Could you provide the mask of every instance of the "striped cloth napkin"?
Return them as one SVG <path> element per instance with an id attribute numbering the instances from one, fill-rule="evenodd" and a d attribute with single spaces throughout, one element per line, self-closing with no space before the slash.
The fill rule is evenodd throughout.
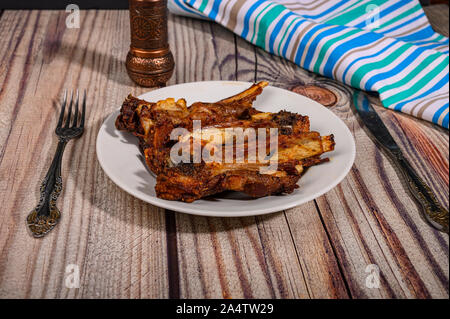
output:
<path id="1" fill-rule="evenodd" d="M 449 129 L 449 39 L 433 31 L 418 0 L 222 0 L 168 0 L 169 10 L 177 14 L 214 20 L 243 38 L 269 52 L 283 57 L 306 69 L 345 83 L 359 89 L 378 92 L 385 107 L 406 113 L 438 124 Z"/>

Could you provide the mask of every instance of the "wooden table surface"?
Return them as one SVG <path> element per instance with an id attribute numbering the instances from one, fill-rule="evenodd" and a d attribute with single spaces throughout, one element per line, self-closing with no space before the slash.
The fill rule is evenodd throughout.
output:
<path id="1" fill-rule="evenodd" d="M 349 127 L 356 141 L 357 151 L 355 164 L 342 183 L 318 199 L 292 209 L 268 215 L 243 218 L 209 218 L 165 211 L 135 198 L 121 190 L 105 175 L 96 158 L 95 143 L 98 130 L 105 117 L 119 107 L 128 93 L 139 94 L 149 90 L 135 86 L 127 76 L 124 63 L 129 44 L 129 19 L 127 11 L 92 11 L 81 11 L 81 26 L 78 30 L 65 28 L 65 11 L 3 11 L 0 20 L 0 298 L 7 298 L 274 298 L 449 298 L 449 236 L 434 230 L 422 221 L 418 208 L 390 160 L 373 144 L 350 110 L 348 96 L 340 84 L 329 82 L 290 63 L 254 47 L 216 24 L 171 15 L 169 21 L 170 45 L 175 57 L 176 68 L 169 84 L 208 80 L 269 81 L 272 85 L 289 89 L 296 85 L 317 84 L 327 87 L 338 96 L 338 103 L 331 108 Z M 88 124 L 83 138 L 68 145 L 63 161 L 64 190 L 57 204 L 63 214 L 59 225 L 45 239 L 32 239 L 27 232 L 24 219 L 38 201 L 38 189 L 58 144 L 53 132 L 57 117 L 57 103 L 65 88 L 88 88 Z M 378 99 L 372 98 L 375 107 L 412 164 L 431 187 L 443 205 L 449 208 L 449 132 L 439 127 L 381 107 Z M 448 36 L 448 5 L 425 8 L 437 30 Z M 365 284 L 374 263 L 379 268 L 380 284 L 378 288 Z M 79 268 L 79 289 L 70 285 L 77 274 Z"/>

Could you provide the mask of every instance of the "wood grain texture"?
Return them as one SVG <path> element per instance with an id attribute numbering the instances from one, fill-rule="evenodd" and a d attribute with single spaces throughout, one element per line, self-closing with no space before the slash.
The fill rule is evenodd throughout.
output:
<path id="1" fill-rule="evenodd" d="M 208 80 L 270 81 L 272 85 L 289 89 L 299 85 L 317 85 L 331 90 L 339 100 L 331 109 L 351 128 L 357 144 L 357 160 L 348 177 L 337 187 L 318 199 L 290 210 L 264 216 L 228 219 L 199 217 L 162 210 L 134 198 L 121 190 L 105 176 L 96 159 L 95 140 L 99 128 L 106 115 L 119 107 L 127 93 L 138 95 L 149 90 L 136 87 L 127 76 L 124 63 L 129 44 L 128 11 L 93 11 L 81 11 L 81 29 L 66 29 L 64 11 L 5 11 L 0 19 L 0 268 L 0 298 L 168 298 L 448 298 L 448 236 L 430 229 L 420 218 L 419 210 L 391 162 L 375 146 L 349 109 L 348 96 L 351 89 L 305 71 L 291 63 L 257 49 L 214 23 L 169 15 L 169 38 L 176 65 L 170 84 Z M 52 130 L 57 116 L 57 100 L 65 88 L 88 88 L 89 121 L 85 135 L 79 140 L 68 145 L 63 161 L 64 190 L 58 204 L 64 216 L 57 228 L 43 240 L 36 240 L 27 235 L 24 218 L 38 201 L 38 186 L 50 163 L 57 144 Z M 432 188 L 443 205 L 448 208 L 449 177 L 448 131 L 428 123 L 382 108 L 377 98 L 371 97 L 375 107 L 412 164 Z M 380 268 L 381 288 L 371 289 L 366 287 L 366 266 L 374 263 Z M 80 267 L 80 288 L 70 289 L 65 287 L 66 268 L 70 263 Z"/>
<path id="2" fill-rule="evenodd" d="M 290 210 L 282 213 L 287 223 L 287 232 L 282 230 L 282 233 L 289 234 L 284 240 L 293 244 L 296 250 L 297 257 L 308 292 L 309 298 L 349 298 L 349 292 L 339 269 L 339 265 L 325 230 L 314 202 L 311 202 L 297 207 L 297 211 Z M 303 82 L 288 83 L 279 76 L 286 72 L 287 65 L 283 59 L 269 55 L 249 44 L 242 39 L 238 39 L 238 74 L 239 80 L 254 81 L 269 80 L 271 85 L 278 86 L 279 79 L 285 84 L 281 86 L 290 88 Z"/>
<path id="3" fill-rule="evenodd" d="M 353 298 L 413 298 L 444 297 L 448 296 L 448 236 L 432 229 L 425 224 L 420 217 L 420 212 L 394 167 L 384 154 L 380 152 L 357 121 L 350 108 L 348 92 L 352 89 L 335 82 L 307 72 L 288 62 L 256 48 L 256 58 L 258 62 L 258 80 L 266 80 L 277 86 L 289 89 L 297 85 L 308 84 L 322 86 L 334 91 L 340 98 L 338 104 L 330 109 L 342 119 L 351 130 L 356 140 L 357 152 L 355 163 L 349 175 L 341 184 L 315 201 L 344 277 Z M 448 131 L 425 122 L 399 113 L 395 113 L 376 106 L 386 124 L 410 161 L 420 174 L 431 186 L 444 206 L 448 208 Z M 382 280 L 379 290 L 367 288 L 365 282 L 367 275 L 365 268 L 372 263 L 379 267 Z M 288 224 L 293 225 L 296 219 L 304 218 L 304 208 L 300 206 L 287 212 L 292 218 Z M 372 98 L 373 104 L 380 105 L 379 99 Z"/>
<path id="4" fill-rule="evenodd" d="M 180 296 L 187 298 L 271 298 L 275 297 L 296 298 L 310 297 L 307 288 L 285 217 L 281 214 L 263 218 L 215 218 L 197 217 L 176 213 L 177 236 L 180 277 Z M 171 43 L 171 48 L 183 48 L 183 54 L 175 54 L 178 67 L 171 83 L 179 83 L 204 80 L 236 80 L 236 70 L 240 68 L 236 48 L 237 39 L 232 33 L 215 24 L 179 17 L 173 17 L 169 26 Z"/>
<path id="5" fill-rule="evenodd" d="M 423 7 L 425 13 L 431 25 L 435 31 L 447 37 L 449 36 L 449 6 L 447 0 L 447 4 L 436 4 L 429 6 Z"/>
<path id="6" fill-rule="evenodd" d="M 66 29 L 64 11 L 6 11 L 0 21 L 0 59 L 1 63 L 0 84 L 1 125 L 0 130 L 0 200 L 1 204 L 0 225 L 0 297 L 16 298 L 21 297 L 93 298 L 98 297 L 168 297 L 167 255 L 165 215 L 161 209 L 146 204 L 122 191 L 105 176 L 96 159 L 95 142 L 98 130 L 105 116 L 120 106 L 124 97 L 130 92 L 141 93 L 128 78 L 123 61 L 129 46 L 128 11 L 81 11 L 81 29 Z M 68 145 L 63 159 L 62 172 L 64 187 L 58 204 L 63 216 L 57 228 L 43 240 L 31 240 L 24 227 L 26 214 L 38 203 L 38 186 L 50 164 L 57 143 L 53 131 L 57 115 L 57 101 L 65 88 L 88 88 L 87 128 L 82 138 Z M 65 285 L 65 269 L 70 263 L 79 266 L 81 278 L 79 289 L 68 289 Z"/>

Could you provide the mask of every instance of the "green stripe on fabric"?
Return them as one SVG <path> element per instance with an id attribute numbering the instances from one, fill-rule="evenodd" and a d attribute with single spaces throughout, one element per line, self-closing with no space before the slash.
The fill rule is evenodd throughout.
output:
<path id="1" fill-rule="evenodd" d="M 290 28 L 293 23 L 299 20 L 299 18 L 294 18 L 289 24 L 286 29 L 280 41 L 277 49 L 278 55 L 280 55 L 281 57 L 280 49 L 283 42 Z"/>
<path id="2" fill-rule="evenodd" d="M 360 32 L 362 31 L 355 29 L 354 29 L 338 37 L 333 38 L 326 42 L 321 48 L 315 64 L 313 68 L 313 72 L 315 72 L 319 73 L 320 66 L 322 63 L 326 53 L 330 47 L 334 44 L 343 40 L 351 36 Z"/>
<path id="3" fill-rule="evenodd" d="M 270 3 L 264 7 L 258 14 L 255 18 L 253 22 L 253 34 L 251 40 L 252 44 L 253 42 L 257 32 L 256 31 L 256 26 L 259 16 L 265 12 L 268 8 L 274 5 L 273 3 Z"/>
<path id="4" fill-rule="evenodd" d="M 334 18 L 340 15 L 340 14 L 344 14 L 344 12 L 349 10 L 350 9 L 354 7 L 359 3 L 357 2 L 356 2 L 351 5 L 347 7 L 341 11 L 338 11 L 333 14 L 329 17 L 327 19 L 329 20 Z M 327 20 L 322 21 L 325 23 L 327 23 Z"/>
<path id="5" fill-rule="evenodd" d="M 208 0 L 203 0 L 198 10 L 201 12 L 203 12 L 208 3 Z"/>
<path id="6" fill-rule="evenodd" d="M 442 35 L 440 34 L 438 34 L 437 38 L 434 40 L 438 42 L 446 38 Z"/>
<path id="7" fill-rule="evenodd" d="M 379 89 L 379 93 L 383 93 L 392 89 L 394 89 L 402 86 L 409 82 L 423 70 L 438 57 L 442 55 L 440 53 L 436 53 L 431 55 L 426 58 L 416 67 L 413 70 L 400 80 L 396 82 L 389 85 L 384 86 Z"/>
<path id="8" fill-rule="evenodd" d="M 266 34 L 268 29 L 270 25 L 285 9 L 285 7 L 281 5 L 276 5 L 267 12 L 262 18 L 259 24 L 259 28 L 258 29 L 256 42 L 255 44 L 260 47 L 265 49 L 265 44 Z"/>
<path id="9" fill-rule="evenodd" d="M 379 6 L 387 2 L 389 0 L 374 0 L 367 3 L 359 6 L 350 11 L 349 11 L 330 20 L 325 21 L 328 24 L 332 24 L 343 25 L 347 24 L 352 21 L 367 14 L 367 9 L 369 5 L 377 5 Z"/>
<path id="10" fill-rule="evenodd" d="M 373 62 L 362 66 L 354 72 L 350 82 L 352 86 L 356 87 L 360 87 L 360 83 L 364 76 L 371 71 L 375 70 L 380 69 L 390 64 L 402 54 L 407 50 L 414 46 L 409 44 L 405 44 L 390 54 L 386 57 L 379 61 Z"/>
<path id="11" fill-rule="evenodd" d="M 394 95 L 383 100 L 383 105 L 388 106 L 395 104 L 406 98 L 411 97 L 415 93 L 422 88 L 441 72 L 449 65 L 449 59 L 447 56 L 442 62 L 429 72 L 427 72 L 425 76 L 418 81 L 412 86 L 408 89 L 400 92 Z"/>
<path id="12" fill-rule="evenodd" d="M 418 4 L 417 5 L 399 15 L 386 22 L 375 29 L 373 30 L 378 30 L 386 27 L 404 18 L 405 17 L 414 13 L 417 11 L 421 10 L 421 6 L 422 5 Z"/>

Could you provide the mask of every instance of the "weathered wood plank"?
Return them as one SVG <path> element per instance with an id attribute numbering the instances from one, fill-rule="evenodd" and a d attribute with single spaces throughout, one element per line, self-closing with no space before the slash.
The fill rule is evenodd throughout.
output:
<path id="1" fill-rule="evenodd" d="M 180 285 L 180 296 L 184 298 L 240 298 L 244 297 L 265 298 L 306 298 L 310 296 L 303 278 L 302 272 L 284 215 L 279 214 L 258 218 L 251 217 L 230 219 L 198 217 L 175 213 L 176 219 Z M 236 80 L 235 36 L 230 32 L 212 23 L 177 17 L 172 17 L 169 27 L 171 41 L 170 45 L 175 54 L 177 70 L 171 83 L 205 80 Z"/>
<path id="2" fill-rule="evenodd" d="M 313 202 L 311 202 L 282 213 L 288 225 L 283 225 L 289 235 L 288 241 L 292 241 L 297 253 L 297 258 L 311 298 L 345 298 L 349 297 L 345 282 L 340 272 L 338 264 L 331 245 L 319 216 L 317 209 Z M 284 81 L 285 79 L 277 77 L 285 72 L 286 67 L 290 67 L 283 59 L 271 56 L 252 46 L 243 40 L 238 38 L 238 74 L 239 80 L 252 81 L 268 80 L 272 85 L 280 86 L 277 80 Z M 299 82 L 285 84 L 280 87 L 291 87 Z M 258 225 L 263 218 L 257 216 Z M 302 72 L 298 67 L 298 72 Z"/>
<path id="3" fill-rule="evenodd" d="M 105 176 L 96 159 L 95 142 L 98 130 L 105 116 L 120 106 L 124 97 L 130 92 L 138 94 L 145 90 L 136 88 L 127 76 L 124 64 L 129 42 L 128 11 L 82 11 L 80 29 L 65 29 L 65 11 L 6 11 L 0 21 L 0 53 L 1 67 L 0 116 L 1 120 L 0 135 L 1 152 L 0 161 L 0 201 L 2 205 L 0 217 L 0 294 L 1 298 L 26 297 L 86 297 L 168 297 L 168 290 L 165 216 L 162 210 L 146 204 L 122 191 Z M 68 144 L 63 161 L 64 190 L 58 203 L 63 216 L 56 229 L 44 239 L 36 240 L 27 235 L 25 217 L 38 201 L 38 186 L 50 164 L 56 145 L 53 129 L 57 116 L 57 101 L 65 88 L 88 88 L 88 115 L 86 131 L 82 138 Z M 76 264 L 80 269 L 80 289 L 69 289 L 64 285 L 67 264 Z"/>
<path id="4" fill-rule="evenodd" d="M 355 136 L 358 152 L 356 163 L 350 174 L 340 185 L 317 200 L 287 211 L 266 216 L 228 219 L 198 217 L 164 211 L 147 204 L 123 192 L 108 179 L 98 165 L 94 149 L 97 132 L 105 116 L 118 107 L 128 93 L 139 94 L 149 90 L 135 87 L 126 74 L 124 60 L 129 44 L 128 11 L 82 11 L 80 29 L 65 29 L 65 12 L 49 11 L 5 11 L 0 19 L 0 204 L 0 297 L 72 297 L 93 298 L 182 297 L 217 298 L 260 297 L 294 298 L 399 297 L 448 297 L 448 236 L 433 231 L 419 218 L 419 211 L 390 161 L 377 149 L 351 113 L 346 95 L 340 86 L 304 71 L 292 64 L 263 52 L 212 23 L 171 16 L 169 20 L 170 43 L 177 65 L 170 84 L 194 81 L 220 79 L 249 81 L 267 79 L 274 85 L 290 89 L 297 84 L 320 82 L 338 95 L 339 103 L 331 109 L 344 120 Z M 89 125 L 83 138 L 69 145 L 63 163 L 64 190 L 59 203 L 63 218 L 55 231 L 43 240 L 33 240 L 26 233 L 24 218 L 37 201 L 37 188 L 49 165 L 56 146 L 53 130 L 57 115 L 57 100 L 64 88 L 89 88 Z M 404 115 L 377 107 L 381 116 L 413 165 L 434 190 L 442 203 L 448 208 L 448 131 Z M 80 266 L 80 289 L 67 289 L 64 282 L 67 264 Z M 380 289 L 369 289 L 365 284 L 368 264 L 377 264 L 381 272 Z"/>
<path id="5" fill-rule="evenodd" d="M 352 296 L 356 298 L 379 297 L 387 298 L 392 297 L 448 297 L 448 236 L 433 230 L 421 220 L 419 210 L 398 175 L 392 163 L 375 146 L 366 133 L 360 126 L 350 109 L 346 92 L 341 85 L 306 72 L 292 64 L 257 49 L 258 69 L 259 79 L 267 80 L 277 86 L 289 89 L 298 84 L 318 84 L 328 88 L 341 98 L 338 104 L 331 108 L 350 128 L 356 140 L 357 154 L 355 165 L 347 178 L 337 187 L 316 201 L 327 232 Z M 448 132 L 431 124 L 397 113 L 377 107 L 383 118 L 409 159 L 433 189 L 445 207 L 448 207 Z M 376 264 L 380 269 L 382 281 L 379 290 L 366 287 L 366 267 L 371 264 Z M 289 224 L 294 225 L 296 218 L 304 218 L 307 210 L 300 206 L 287 212 Z M 301 257 L 302 244 L 295 244 Z M 379 104 L 379 100 L 373 99 L 375 104 Z"/>
<path id="6" fill-rule="evenodd" d="M 170 15 L 169 24 L 169 43 L 175 58 L 176 67 L 173 75 L 168 84 L 182 83 L 209 80 L 235 80 L 235 68 L 233 35 L 214 24 L 206 21 L 181 17 L 180 16 Z"/>

